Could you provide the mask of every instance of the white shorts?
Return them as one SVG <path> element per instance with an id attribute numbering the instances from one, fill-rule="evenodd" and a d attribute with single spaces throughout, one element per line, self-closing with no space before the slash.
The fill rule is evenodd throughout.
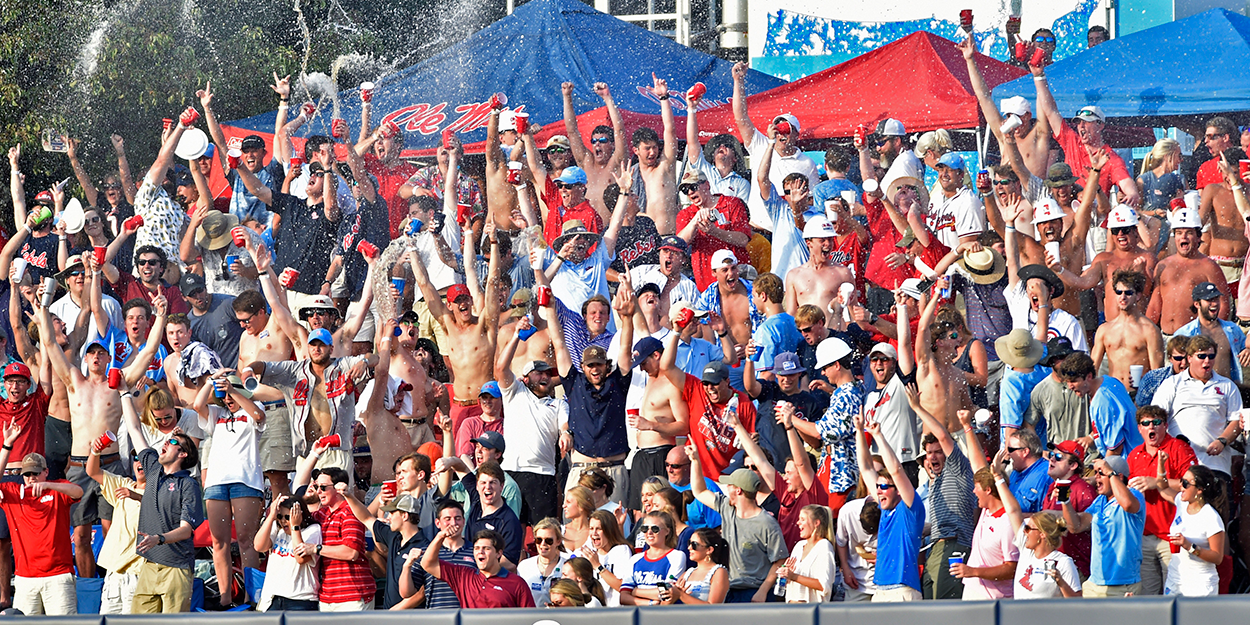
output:
<path id="1" fill-rule="evenodd" d="M 26 615 L 68 615 L 77 614 L 77 601 L 75 580 L 72 573 L 36 578 L 14 576 L 15 593 L 12 607 L 19 609 Z"/>
<path id="2" fill-rule="evenodd" d="M 374 603 L 371 599 L 370 601 L 354 601 L 334 603 L 319 602 L 319 612 L 353 612 L 370 610 L 374 610 Z"/>
<path id="3" fill-rule="evenodd" d="M 110 572 L 105 575 L 102 592 L 100 614 L 131 614 L 131 607 L 138 579 L 136 574 Z"/>

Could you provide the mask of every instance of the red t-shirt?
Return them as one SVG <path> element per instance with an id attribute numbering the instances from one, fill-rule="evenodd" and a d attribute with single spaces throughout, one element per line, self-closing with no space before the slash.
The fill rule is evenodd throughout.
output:
<path id="1" fill-rule="evenodd" d="M 401 159 L 397 161 L 394 167 L 389 167 L 380 160 L 371 152 L 367 152 L 362 158 L 366 170 L 378 179 L 378 196 L 385 200 L 387 204 L 391 238 L 397 237 L 400 222 L 408 216 L 408 202 L 399 196 L 399 188 L 405 184 L 416 172 L 418 168 Z"/>
<path id="2" fill-rule="evenodd" d="M 21 427 L 21 433 L 15 442 L 9 456 L 10 463 L 19 463 L 28 454 L 33 452 L 43 455 L 45 450 L 45 419 L 48 412 L 49 398 L 37 384 L 20 405 L 6 400 L 0 401 L 0 423 L 7 424 L 15 420 Z"/>
<path id="3" fill-rule="evenodd" d="M 439 566 L 442 578 L 451 588 L 463 608 L 491 608 L 536 607 L 528 584 L 518 575 L 501 568 L 497 576 L 485 577 L 477 568 L 458 565 L 440 559 Z"/>
<path id="4" fill-rule="evenodd" d="M 831 261 L 842 265 L 850 270 L 854 276 L 855 285 L 860 293 L 864 292 L 865 267 L 867 262 L 867 251 L 861 244 L 857 235 L 853 231 L 846 234 L 835 236 L 835 247 L 830 256 Z"/>
<path id="5" fill-rule="evenodd" d="M 1219 158 L 1212 158 L 1201 165 L 1198 170 L 1196 176 L 1196 189 L 1200 190 L 1211 184 L 1218 184 L 1224 182 L 1223 176 L 1220 172 L 1218 166 Z"/>
<path id="6" fill-rule="evenodd" d="M 1089 572 L 1092 540 L 1092 532 L 1068 533 L 1061 539 L 1060 551 L 1070 556 L 1083 576 L 1088 576 Z M 1081 512 L 1086 510 L 1097 497 L 1097 493 L 1093 487 L 1078 475 L 1071 480 L 1069 497 L 1076 511 Z M 1057 512 L 1062 515 L 1062 506 L 1058 500 L 1058 484 L 1053 482 L 1043 502 L 1043 509 Z"/>
<path id="7" fill-rule="evenodd" d="M 874 328 L 871 329 L 872 334 L 871 339 L 874 343 L 887 342 L 897 349 L 898 343 L 897 338 L 890 338 Z M 914 344 L 918 334 L 919 314 L 910 318 L 909 322 L 910 335 Z M 897 313 L 887 313 L 878 316 L 880 319 L 897 325 Z"/>
<path id="8" fill-rule="evenodd" d="M 716 280 L 710 266 L 712 256 L 717 250 L 728 249 L 734 253 L 739 263 L 746 263 L 750 260 L 745 247 L 733 246 L 713 236 L 696 231 L 690 244 L 691 250 L 691 265 L 697 287 L 701 292 Z M 715 207 L 725 219 L 726 223 L 721 224 L 721 229 L 740 232 L 750 237 L 753 233 L 750 227 L 747 207 L 741 200 L 732 196 L 720 195 Z M 676 217 L 676 228 L 679 232 L 686 227 L 700 209 L 692 204 L 681 210 Z"/>
<path id="9" fill-rule="evenodd" d="M 1146 504 L 1145 535 L 1151 535 L 1166 540 L 1176 511 L 1174 503 L 1170 500 L 1161 496 L 1158 490 L 1153 488 L 1143 491 Z M 1169 479 L 1180 479 L 1190 467 L 1198 464 L 1195 453 L 1190 445 L 1165 433 L 1163 441 L 1157 447 L 1167 454 L 1166 474 Z M 1144 476 L 1153 480 L 1157 477 L 1158 455 L 1151 455 L 1144 444 L 1137 447 L 1127 458 L 1130 469 L 1130 477 Z"/>
<path id="10" fill-rule="evenodd" d="M 155 296 L 151 294 L 145 286 L 130 273 L 121 272 L 117 281 L 111 284 L 118 300 L 124 303 L 136 298 L 141 298 L 150 305 Z M 163 284 L 158 291 L 168 300 L 168 314 L 174 314 L 179 313 L 186 314 L 190 313 L 190 308 L 178 286 Z"/>
<path id="11" fill-rule="evenodd" d="M 57 491 L 47 490 L 37 499 L 30 492 L 30 487 L 16 483 L 0 483 L 0 506 L 7 516 L 14 549 L 17 576 L 31 578 L 49 577 L 73 572 L 74 563 L 70 541 L 70 506 L 75 500 Z M 58 480 L 53 483 L 68 484 L 65 480 Z"/>
<path id="12" fill-rule="evenodd" d="M 368 564 L 363 555 L 366 549 L 364 525 L 352 514 L 350 507 L 346 502 L 341 502 L 336 509 L 328 510 L 323 507 L 312 514 L 321 527 L 323 546 L 345 545 L 357 551 L 359 555 L 355 561 L 336 560 L 324 556 L 320 558 L 321 578 L 319 601 L 327 603 L 340 603 L 356 601 L 372 601 L 376 593 L 376 584 Z"/>
<path id="13" fill-rule="evenodd" d="M 1067 122 L 1060 125 L 1058 141 L 1064 152 L 1064 160 L 1072 169 L 1079 182 L 1085 180 L 1088 175 L 1090 166 L 1090 159 L 1085 145 L 1081 140 L 1079 135 Z M 1104 193 L 1109 193 L 1111 188 L 1126 178 L 1132 179 L 1123 160 L 1113 151 L 1111 147 L 1104 144 L 1103 148 L 1107 151 L 1109 160 L 1106 166 L 1108 170 L 1100 176 L 1100 187 Z"/>
<path id="14" fill-rule="evenodd" d="M 549 204 L 548 216 L 544 226 L 544 238 L 549 246 L 554 246 L 555 240 L 562 234 L 562 227 L 565 222 L 572 220 L 580 220 L 587 229 L 596 233 L 602 234 L 604 227 L 601 218 L 587 199 L 572 208 L 564 208 L 558 201 L 559 196 L 557 195 L 557 203 Z"/>
<path id="15" fill-rule="evenodd" d="M 788 549 L 792 550 L 801 539 L 797 523 L 801 511 L 805 506 L 814 504 L 827 505 L 829 497 L 828 491 L 822 488 L 822 484 L 828 484 L 827 478 L 823 481 L 815 478 L 811 488 L 796 494 L 790 493 L 784 476 L 781 472 L 776 472 L 772 489 L 780 504 L 780 508 L 777 517 Z"/>
<path id="16" fill-rule="evenodd" d="M 739 450 L 734 444 L 737 438 L 734 429 L 721 417 L 728 403 L 718 404 L 711 403 L 700 378 L 687 374 L 682 396 L 688 405 L 690 416 L 690 429 L 689 438 L 699 452 L 699 460 L 703 473 L 708 479 L 717 480 Z M 756 412 L 752 400 L 743 392 L 735 391 L 738 401 L 738 418 L 748 432 L 755 432 Z"/>

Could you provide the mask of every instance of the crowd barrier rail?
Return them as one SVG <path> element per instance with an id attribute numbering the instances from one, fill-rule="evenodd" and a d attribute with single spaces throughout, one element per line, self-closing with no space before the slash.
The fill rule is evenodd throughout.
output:
<path id="1" fill-rule="evenodd" d="M 780 604 L 724 604 L 712 606 L 673 606 L 651 607 L 463 610 L 429 611 L 420 610 L 343 613 L 287 612 L 190 613 L 175 615 L 87 615 L 56 617 L 31 617 L 49 625 L 141 625 L 163 620 L 188 625 L 344 625 L 343 621 L 376 625 L 619 625 L 883 625 L 887 623 L 923 623 L 927 625 L 1032 625 L 1036 623 L 1097 623 L 1101 625 L 1200 625 L 1245 623 L 1250 612 L 1250 596 L 1229 595 L 1213 597 L 1139 597 L 1124 599 L 1009 600 L 965 602 L 949 601 L 879 604 L 834 602 L 816 605 Z"/>

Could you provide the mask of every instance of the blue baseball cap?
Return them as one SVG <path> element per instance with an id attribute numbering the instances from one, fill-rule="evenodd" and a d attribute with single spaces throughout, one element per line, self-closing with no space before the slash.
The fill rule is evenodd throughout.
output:
<path id="1" fill-rule="evenodd" d="M 308 338 L 308 343 L 310 344 L 315 341 L 319 341 L 328 346 L 334 346 L 333 338 L 330 332 L 324 328 L 318 328 L 309 333 Z"/>
<path id="2" fill-rule="evenodd" d="M 489 395 L 495 398 L 501 398 L 502 396 L 500 388 L 497 382 L 492 380 L 482 385 L 479 395 Z"/>
<path id="3" fill-rule="evenodd" d="M 959 170 L 965 170 L 965 164 L 963 158 L 958 154 L 954 152 L 948 152 L 939 159 L 937 165 Z"/>
<path id="4" fill-rule="evenodd" d="M 633 351 L 633 361 L 635 367 L 639 365 L 644 361 L 652 354 L 663 349 L 663 345 L 661 341 L 653 337 L 644 337 L 635 343 Z"/>
<path id="5" fill-rule="evenodd" d="M 796 353 L 792 352 L 783 352 L 775 355 L 773 366 L 772 373 L 776 375 L 785 375 L 800 374 L 806 372 L 806 369 L 802 366 Z"/>
<path id="6" fill-rule="evenodd" d="M 582 168 L 575 166 L 569 166 L 564 169 L 561 175 L 553 181 L 557 183 L 572 184 L 579 184 L 583 185 L 587 184 L 588 180 L 586 172 Z"/>

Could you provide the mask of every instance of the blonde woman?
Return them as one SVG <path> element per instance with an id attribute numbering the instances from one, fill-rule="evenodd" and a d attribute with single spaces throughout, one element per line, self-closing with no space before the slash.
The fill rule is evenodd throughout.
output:
<path id="1" fill-rule="evenodd" d="M 561 567 L 570 555 L 563 552 L 563 538 L 559 524 L 554 518 L 545 518 L 534 525 L 533 532 L 537 555 L 523 560 L 517 566 L 516 572 L 529 586 L 536 606 L 547 605 L 552 582 L 561 577 Z"/>
<path id="2" fill-rule="evenodd" d="M 565 579 L 575 582 L 586 597 L 586 607 L 603 607 L 606 599 L 602 585 L 596 580 L 594 567 L 588 559 L 577 556 L 568 558 L 562 569 L 562 574 Z M 554 601 L 555 588 L 554 584 L 551 592 Z"/>
<path id="3" fill-rule="evenodd" d="M 551 585 L 550 592 L 550 599 L 542 605 L 549 608 L 562 607 L 587 607 L 589 601 L 594 598 L 586 594 L 574 580 L 563 578 L 554 581 Z"/>
<path id="4" fill-rule="evenodd" d="M 659 510 L 647 514 L 639 524 L 639 534 L 644 537 L 646 544 L 644 551 L 633 556 L 623 579 L 620 594 L 621 605 L 649 605 L 672 604 L 676 597 L 671 591 L 671 587 L 686 569 L 686 555 L 677 549 L 673 518 L 667 513 Z"/>
<path id="5" fill-rule="evenodd" d="M 801 509 L 797 523 L 801 540 L 796 544 L 791 556 L 778 571 L 778 577 L 786 579 L 785 601 L 789 603 L 816 603 L 829 601 L 837 568 L 833 543 L 833 528 L 828 507 L 812 504 Z"/>
<path id="6" fill-rule="evenodd" d="M 641 511 L 643 515 L 659 509 L 659 502 L 655 496 L 661 489 L 669 487 L 664 480 L 656 476 L 651 476 L 644 481 L 640 490 Z M 637 524 L 628 529 L 621 523 L 622 530 L 628 537 L 629 543 L 636 551 L 645 548 L 645 538 L 639 533 Z"/>
<path id="7" fill-rule="evenodd" d="M 1143 160 L 1141 173 L 1137 178 L 1137 183 L 1143 194 L 1143 203 L 1142 212 L 1164 219 L 1168 214 L 1161 211 L 1168 211 L 1170 200 L 1183 196 L 1185 189 L 1184 182 L 1177 173 L 1182 157 L 1179 143 L 1173 138 L 1164 138 L 1155 143 L 1151 151 Z"/>
<path id="8" fill-rule="evenodd" d="M 574 551 L 589 544 L 589 524 L 590 516 L 595 510 L 591 491 L 584 486 L 575 486 L 567 491 L 563 506 L 563 511 L 566 521 L 562 529 L 563 543 L 563 549 L 570 551 Z"/>

